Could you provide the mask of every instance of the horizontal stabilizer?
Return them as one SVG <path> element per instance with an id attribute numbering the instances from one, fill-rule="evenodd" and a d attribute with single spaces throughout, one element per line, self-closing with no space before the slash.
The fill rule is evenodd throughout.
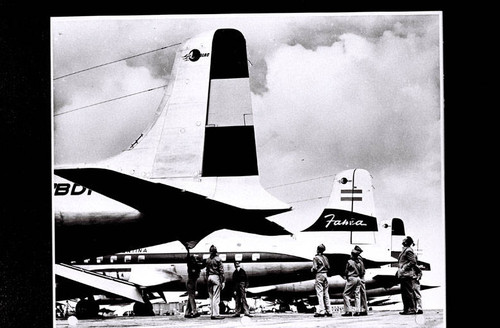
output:
<path id="1" fill-rule="evenodd" d="M 76 234 L 62 232 L 58 234 L 59 238 L 65 238 L 70 235 L 72 239 L 62 243 L 84 244 L 90 235 L 94 241 L 86 247 L 87 253 L 95 256 L 109 254 L 120 251 L 178 240 L 189 248 L 194 247 L 198 241 L 213 231 L 225 228 L 240 231 L 268 235 L 290 235 L 291 233 L 278 224 L 267 219 L 267 217 L 290 210 L 289 208 L 262 208 L 248 209 L 235 206 L 189 191 L 161 183 L 146 180 L 114 171 L 100 168 L 77 168 L 73 169 L 56 169 L 55 174 L 140 211 L 140 216 L 135 223 L 129 223 L 126 230 L 122 227 L 120 235 L 115 234 L 118 228 L 114 226 L 107 227 L 103 220 L 95 229 L 87 223 L 72 223 L 72 229 L 79 229 Z M 117 238 L 128 241 L 126 247 L 113 241 Z M 63 257 L 71 254 L 65 254 L 63 249 L 57 253 Z M 168 225 L 168 230 L 154 228 Z M 73 250 L 72 255 L 76 257 L 80 255 Z M 74 238 L 84 238 L 77 242 Z M 143 236 L 147 236 L 146 242 Z"/>
<path id="2" fill-rule="evenodd" d="M 170 210 L 178 209 L 183 210 L 189 209 L 192 204 L 197 204 L 197 207 L 207 207 L 211 208 L 215 206 L 220 209 L 223 207 L 230 208 L 234 206 L 218 202 L 198 194 L 164 184 L 152 182 L 110 170 L 98 168 L 82 168 L 78 169 L 56 169 L 55 174 L 64 178 L 68 179 L 110 198 L 134 208 L 145 214 L 150 213 L 155 213 L 165 210 L 167 205 Z M 290 208 L 275 208 L 254 210 L 265 216 L 270 216 L 285 212 L 290 210 Z"/>

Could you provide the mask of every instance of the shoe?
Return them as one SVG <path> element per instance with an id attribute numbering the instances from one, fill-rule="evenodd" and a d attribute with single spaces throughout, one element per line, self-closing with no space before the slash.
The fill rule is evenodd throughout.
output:
<path id="1" fill-rule="evenodd" d="M 360 312 L 355 312 L 354 314 L 353 312 L 353 316 L 360 316 Z"/>
<path id="2" fill-rule="evenodd" d="M 325 315 L 328 317 L 332 317 L 334 315 L 331 313 L 327 312 Z"/>
<path id="3" fill-rule="evenodd" d="M 244 315 L 248 317 L 252 317 L 254 316 L 248 313 Z"/>
<path id="4" fill-rule="evenodd" d="M 194 315 L 192 314 L 187 314 L 183 316 L 186 318 L 194 318 Z"/>
<path id="5" fill-rule="evenodd" d="M 321 313 L 320 313 L 316 313 L 315 312 L 314 317 L 323 317 L 326 315 Z"/>
<path id="6" fill-rule="evenodd" d="M 340 315 L 345 317 L 349 316 L 352 316 L 352 313 L 351 312 L 347 312 Z"/>
<path id="7" fill-rule="evenodd" d="M 220 316 L 211 316 L 211 319 L 214 320 L 219 320 L 226 319 L 224 317 Z"/>
<path id="8" fill-rule="evenodd" d="M 193 316 L 194 317 L 200 317 L 200 313 L 196 312 L 198 313 L 194 313 Z"/>
<path id="9" fill-rule="evenodd" d="M 240 317 L 240 315 L 241 314 L 237 313 L 232 316 L 233 317 Z"/>
<path id="10" fill-rule="evenodd" d="M 402 311 L 404 312 L 399 312 L 400 315 L 414 315 L 417 313 L 414 311 L 406 311 L 408 312 Z"/>
<path id="11" fill-rule="evenodd" d="M 359 312 L 359 316 L 367 316 L 368 315 L 367 311 L 361 311 L 363 312 Z"/>
<path id="12" fill-rule="evenodd" d="M 423 310 L 419 310 L 415 313 L 418 314 L 423 314 Z"/>

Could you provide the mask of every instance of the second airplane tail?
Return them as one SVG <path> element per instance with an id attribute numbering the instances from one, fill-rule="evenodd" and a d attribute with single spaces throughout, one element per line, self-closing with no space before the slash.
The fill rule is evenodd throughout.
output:
<path id="1" fill-rule="evenodd" d="M 363 169 L 350 169 L 339 173 L 335 177 L 333 188 L 327 205 L 318 219 L 309 227 L 302 231 L 318 231 L 349 232 L 351 235 L 351 243 L 355 244 L 374 243 L 374 232 L 378 231 L 377 219 L 375 215 L 373 192 L 372 178 L 369 172 Z"/>

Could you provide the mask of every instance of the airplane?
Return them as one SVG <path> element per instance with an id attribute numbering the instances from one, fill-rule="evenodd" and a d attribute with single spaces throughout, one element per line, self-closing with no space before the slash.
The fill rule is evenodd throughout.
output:
<path id="1" fill-rule="evenodd" d="M 314 304 L 315 300 L 314 280 L 311 272 L 312 258 L 318 242 L 324 243 L 327 247 L 326 255 L 332 266 L 329 279 L 332 301 L 341 296 L 345 283 L 341 276 L 353 245 L 350 240 L 365 241 L 362 245 L 365 265 L 367 269 L 366 280 L 369 300 L 382 296 L 400 293 L 397 280 L 394 276 L 396 268 L 386 266 L 396 263 L 397 254 L 391 254 L 391 250 L 377 244 L 374 235 L 379 227 L 374 213 L 373 188 L 370 174 L 366 170 L 356 169 L 341 172 L 336 177 L 331 195 L 327 206 L 319 217 L 309 228 L 292 236 L 277 236 L 271 237 L 223 229 L 212 233 L 200 241 L 198 245 L 190 250 L 190 254 L 205 258 L 209 256 L 209 246 L 215 243 L 223 260 L 227 287 L 223 289 L 221 298 L 227 301 L 232 298 L 231 275 L 234 270 L 233 263 L 239 261 L 249 277 L 249 295 L 277 299 L 281 302 L 290 304 L 305 298 L 310 303 Z M 184 291 L 187 278 L 186 253 L 177 242 L 160 245 L 112 255 L 89 258 L 83 261 L 75 261 L 74 266 L 90 272 L 97 273 L 139 285 L 145 290 L 156 293 L 161 296 L 161 291 L 179 292 Z M 394 218 L 390 224 L 384 221 L 379 225 L 383 229 L 391 228 L 390 239 L 398 238 L 405 233 L 402 219 Z M 208 298 L 205 273 L 203 270 L 198 282 L 198 298 Z M 138 315 L 151 314 L 150 305 L 135 304 L 134 310 Z M 75 292 L 75 287 L 61 286 L 63 290 Z M 63 298 L 72 296 L 61 291 L 58 296 Z M 313 231 L 324 227 L 328 231 L 320 233 Z M 357 209 L 349 214 L 347 208 Z"/>
<path id="2" fill-rule="evenodd" d="M 177 51 L 172 71 L 172 78 L 150 125 L 129 147 L 116 156 L 94 163 L 54 165 L 54 194 L 53 198 L 55 263 L 54 270 L 57 277 L 111 290 L 140 302 L 145 302 L 140 288 L 71 267 L 70 261 L 120 252 L 178 240 L 188 249 L 193 248 L 199 240 L 214 231 L 225 228 L 272 236 L 291 233 L 267 218 L 288 211 L 292 208 L 269 193 L 260 185 L 258 163 L 253 122 L 245 37 L 236 29 L 219 29 L 203 33 L 183 42 Z"/>

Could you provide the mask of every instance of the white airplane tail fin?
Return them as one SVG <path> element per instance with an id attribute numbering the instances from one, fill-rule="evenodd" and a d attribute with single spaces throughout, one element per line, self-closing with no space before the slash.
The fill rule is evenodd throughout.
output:
<path id="1" fill-rule="evenodd" d="M 373 191 L 372 178 L 369 172 L 363 169 L 351 169 L 339 173 L 335 177 L 333 188 L 328 204 L 316 222 L 303 231 L 346 231 L 351 233 L 351 243 L 358 244 L 374 243 L 374 232 L 378 231 L 377 221 L 375 214 Z"/>
<path id="2" fill-rule="evenodd" d="M 258 170 L 249 83 L 249 77 L 245 39 L 239 31 L 232 29 L 222 29 L 203 33 L 183 43 L 177 52 L 170 81 L 153 123 L 137 139 L 129 148 L 119 155 L 111 159 L 103 161 L 100 166 L 133 175 L 152 179 L 169 178 L 193 178 L 223 176 L 247 176 L 258 175 Z"/>

